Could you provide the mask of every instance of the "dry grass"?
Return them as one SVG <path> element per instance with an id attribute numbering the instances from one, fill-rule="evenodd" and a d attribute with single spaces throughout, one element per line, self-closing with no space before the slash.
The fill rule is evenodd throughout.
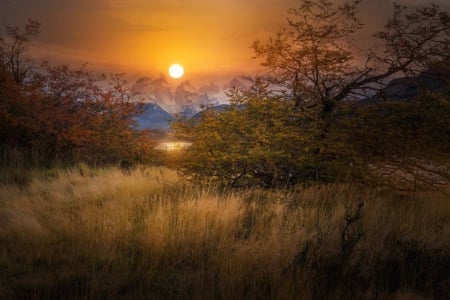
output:
<path id="1" fill-rule="evenodd" d="M 197 187 L 179 182 L 175 172 L 165 169 L 137 169 L 126 175 L 119 169 L 93 169 L 81 166 L 68 170 L 55 171 L 51 177 L 36 175 L 25 185 L 3 184 L 0 190 L 0 298 L 54 299 L 59 298 L 113 299 L 118 298 L 261 299 L 388 298 L 407 299 L 421 297 L 439 298 L 449 294 L 450 240 L 450 200 L 438 192 L 410 195 L 353 186 L 321 186 L 284 191 L 246 190 L 221 191 L 211 186 Z"/>

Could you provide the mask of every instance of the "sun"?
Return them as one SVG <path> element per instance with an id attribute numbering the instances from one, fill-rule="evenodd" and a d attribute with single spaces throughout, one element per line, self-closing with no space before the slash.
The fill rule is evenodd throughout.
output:
<path id="1" fill-rule="evenodd" d="M 169 73 L 170 77 L 177 79 L 182 77 L 184 74 L 184 67 L 179 64 L 172 64 L 169 68 Z"/>

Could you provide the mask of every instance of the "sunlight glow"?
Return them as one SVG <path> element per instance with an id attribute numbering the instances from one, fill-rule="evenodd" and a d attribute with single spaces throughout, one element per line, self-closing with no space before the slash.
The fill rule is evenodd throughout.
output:
<path id="1" fill-rule="evenodd" d="M 184 68 L 179 64 L 174 64 L 169 67 L 169 73 L 170 77 L 177 79 L 182 77 L 184 74 Z"/>

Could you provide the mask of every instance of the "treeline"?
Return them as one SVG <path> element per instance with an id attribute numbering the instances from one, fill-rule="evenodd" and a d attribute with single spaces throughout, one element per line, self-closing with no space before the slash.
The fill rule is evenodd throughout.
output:
<path id="1" fill-rule="evenodd" d="M 0 146 L 3 160 L 8 160 L 8 155 L 11 151 L 18 152 L 25 156 L 38 157 L 42 163 L 51 163 L 57 161 L 66 163 L 81 161 L 93 164 L 115 163 L 121 161 L 146 161 L 152 147 L 148 132 L 133 130 L 134 118 L 141 110 L 141 105 L 131 101 L 132 96 L 120 75 L 107 75 L 90 72 L 84 67 L 73 69 L 66 65 L 52 65 L 44 61 L 39 68 L 33 68 L 26 56 L 28 43 L 39 32 L 40 23 L 30 20 L 23 29 L 7 26 L 0 36 Z"/>
<path id="2" fill-rule="evenodd" d="M 224 114 L 207 109 L 200 120 L 176 123 L 174 127 L 179 137 L 190 140 L 194 144 L 181 155 L 177 165 L 184 176 L 201 182 L 216 181 L 226 185 L 239 186 L 288 186 L 308 182 L 332 182 L 347 181 L 387 183 L 401 189 L 428 188 L 447 183 L 449 176 L 450 138 L 450 15 L 436 6 L 419 8 L 413 11 L 394 3 L 394 14 L 387 22 L 384 30 L 374 35 L 380 45 L 363 51 L 351 43 L 353 34 L 364 26 L 357 17 L 360 1 L 348 1 L 340 6 L 324 0 L 320 1 L 300 1 L 299 7 L 289 10 L 289 25 L 266 42 L 256 41 L 253 47 L 266 73 L 255 80 L 253 86 L 244 91 L 235 90 L 230 93 L 232 105 Z M 393 78 L 403 78 L 397 86 L 388 85 Z"/>

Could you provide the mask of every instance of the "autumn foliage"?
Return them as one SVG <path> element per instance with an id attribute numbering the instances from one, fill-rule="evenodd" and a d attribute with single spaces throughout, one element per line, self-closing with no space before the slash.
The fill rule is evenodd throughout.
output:
<path id="1" fill-rule="evenodd" d="M 38 32 L 39 23 L 31 21 L 22 29 L 7 27 L 6 34 L 0 41 L 1 64 L 0 72 L 0 146 L 6 151 L 10 149 L 20 149 L 26 152 L 32 151 L 38 153 L 48 161 L 82 161 L 99 164 L 116 162 L 124 160 L 131 161 L 145 160 L 152 146 L 147 132 L 133 129 L 134 117 L 140 112 L 141 106 L 131 100 L 132 94 L 126 87 L 125 83 L 120 75 L 104 75 L 88 71 L 84 65 L 77 70 L 65 65 L 52 65 L 46 62 L 37 68 L 31 68 L 26 58 L 26 43 Z"/>

